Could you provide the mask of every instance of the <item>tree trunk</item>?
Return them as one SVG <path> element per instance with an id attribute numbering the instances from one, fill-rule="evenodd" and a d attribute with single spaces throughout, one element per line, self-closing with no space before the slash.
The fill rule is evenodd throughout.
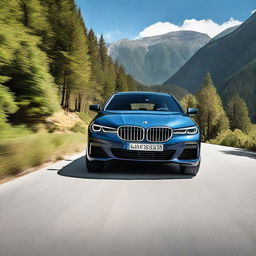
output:
<path id="1" fill-rule="evenodd" d="M 62 93 L 62 97 L 61 104 L 62 108 L 64 108 L 66 103 L 65 100 L 66 102 L 66 95 L 67 91 L 66 93 L 67 89 L 66 91 L 67 87 L 66 89 L 66 83 L 67 77 L 66 68 L 64 74 L 64 79 Z"/>
<path id="2" fill-rule="evenodd" d="M 76 97 L 75 100 L 75 112 L 79 111 L 78 110 L 78 97 Z"/>
<path id="3" fill-rule="evenodd" d="M 78 100 L 78 106 L 77 111 L 80 112 L 81 112 L 81 108 L 83 95 L 82 93 L 79 93 Z"/>

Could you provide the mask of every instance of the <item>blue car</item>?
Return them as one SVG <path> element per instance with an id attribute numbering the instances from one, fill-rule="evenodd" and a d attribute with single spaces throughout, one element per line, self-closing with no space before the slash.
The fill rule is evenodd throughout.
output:
<path id="1" fill-rule="evenodd" d="M 102 170 L 107 162 L 116 160 L 121 161 L 170 163 L 179 164 L 181 173 L 195 176 L 198 172 L 200 164 L 200 134 L 198 126 L 189 116 L 197 114 L 197 109 L 193 108 L 188 108 L 186 113 L 176 99 L 171 95 L 162 93 L 148 92 L 121 92 L 113 95 L 106 103 L 102 109 L 99 104 L 91 105 L 89 109 L 98 113 L 89 126 L 88 137 L 88 149 L 86 153 L 86 158 L 87 168 L 89 172 Z"/>

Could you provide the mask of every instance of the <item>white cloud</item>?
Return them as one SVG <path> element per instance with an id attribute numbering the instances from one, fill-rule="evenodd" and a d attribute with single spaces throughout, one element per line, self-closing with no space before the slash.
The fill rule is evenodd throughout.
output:
<path id="1" fill-rule="evenodd" d="M 251 11 L 251 14 L 254 14 L 256 11 L 256 9 L 255 9 Z"/>
<path id="2" fill-rule="evenodd" d="M 118 30 L 112 30 L 114 31 L 110 31 L 108 32 L 103 34 L 105 40 L 107 41 L 111 41 L 113 38 L 114 37 L 117 35 L 119 35 L 122 33 Z"/>
<path id="3" fill-rule="evenodd" d="M 188 19 L 184 20 L 183 24 L 181 25 L 180 26 L 169 22 L 158 22 L 147 27 L 142 31 L 139 34 L 138 38 L 159 35 L 164 34 L 170 32 L 182 30 L 188 30 L 195 31 L 208 34 L 211 38 L 215 36 L 226 29 L 233 26 L 240 25 L 242 22 L 233 18 L 230 18 L 229 20 L 221 24 L 219 24 L 210 19 L 207 20 L 203 19 L 204 20 Z"/>

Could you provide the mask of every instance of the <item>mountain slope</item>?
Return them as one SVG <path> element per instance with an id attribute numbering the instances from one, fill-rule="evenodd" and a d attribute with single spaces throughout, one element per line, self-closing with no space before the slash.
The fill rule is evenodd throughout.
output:
<path id="1" fill-rule="evenodd" d="M 144 85 L 140 84 L 142 85 L 137 86 L 138 91 L 149 91 L 156 92 L 167 93 L 172 95 L 178 99 L 178 100 L 182 100 L 182 98 L 186 96 L 189 92 L 186 90 L 184 88 L 173 85 L 158 85 L 148 86 Z"/>
<path id="2" fill-rule="evenodd" d="M 199 50 L 197 52 L 180 70 L 163 84 L 175 84 L 184 88 L 192 92 L 196 92 L 199 87 L 206 72 L 210 72 L 217 87 L 220 90 L 225 79 L 253 60 L 256 56 L 256 12 L 250 18 L 231 33 L 219 39 L 211 41 Z"/>
<path id="3" fill-rule="evenodd" d="M 223 85 L 221 95 L 225 103 L 226 101 L 227 103 L 229 96 L 237 94 L 244 99 L 248 107 L 248 108 L 250 115 L 252 121 L 256 122 L 256 107 L 255 109 L 256 101 L 256 58 L 248 64 L 242 67 L 239 71 L 235 73 L 231 76 L 226 79 Z"/>
<path id="4" fill-rule="evenodd" d="M 211 39 L 211 41 L 213 41 L 221 38 L 231 33 L 239 27 L 239 25 L 235 25 L 237 26 L 230 27 L 226 29 L 220 33 L 216 35 L 216 36 Z"/>
<path id="5" fill-rule="evenodd" d="M 162 84 L 170 75 L 175 73 L 196 51 L 207 43 L 211 39 L 208 35 L 192 31 L 178 31 L 176 32 L 172 32 L 162 35 L 132 40 L 124 39 L 111 44 L 108 49 L 110 55 L 119 63 L 123 65 L 126 71 L 139 81 L 147 85 Z"/>

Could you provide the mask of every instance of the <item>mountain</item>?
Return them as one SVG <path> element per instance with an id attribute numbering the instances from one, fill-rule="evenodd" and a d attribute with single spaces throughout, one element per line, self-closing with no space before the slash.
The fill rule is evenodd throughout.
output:
<path id="1" fill-rule="evenodd" d="M 220 33 L 216 35 L 216 36 L 211 39 L 211 41 L 213 41 L 221 38 L 229 34 L 239 27 L 239 25 L 235 25 L 237 26 L 230 27 L 226 29 Z"/>
<path id="2" fill-rule="evenodd" d="M 182 98 L 186 96 L 189 92 L 186 90 L 184 88 L 173 85 L 158 85 L 148 86 L 140 84 L 140 85 L 137 86 L 137 90 L 140 91 L 149 91 L 156 92 L 167 93 L 172 95 L 178 99 L 178 100 L 182 100 Z"/>
<path id="3" fill-rule="evenodd" d="M 199 49 L 207 43 L 211 38 L 207 35 L 202 33 L 191 31 L 179 31 L 167 33 L 167 34 L 133 40 L 124 39 L 113 43 L 108 46 L 108 51 L 114 60 L 123 65 L 127 73 L 131 74 L 135 79 L 147 85 L 152 85 L 161 84 L 173 74 Z"/>
<path id="4" fill-rule="evenodd" d="M 241 68 L 240 70 L 233 74 L 225 80 L 222 86 L 222 88 L 221 95 L 225 103 L 226 102 L 227 102 L 230 96 L 233 95 L 237 94 L 244 99 L 248 107 L 248 108 L 250 115 L 252 121 L 256 122 L 256 107 L 255 109 L 256 101 L 256 57 L 255 59 Z"/>
<path id="5" fill-rule="evenodd" d="M 184 88 L 191 92 L 196 92 L 200 86 L 206 72 L 210 72 L 217 88 L 220 92 L 225 80 L 230 76 L 252 61 L 256 56 L 256 12 L 251 17 L 232 32 L 216 40 L 211 41 L 195 53 L 189 61 L 184 66 L 163 84 L 175 84 Z"/>

